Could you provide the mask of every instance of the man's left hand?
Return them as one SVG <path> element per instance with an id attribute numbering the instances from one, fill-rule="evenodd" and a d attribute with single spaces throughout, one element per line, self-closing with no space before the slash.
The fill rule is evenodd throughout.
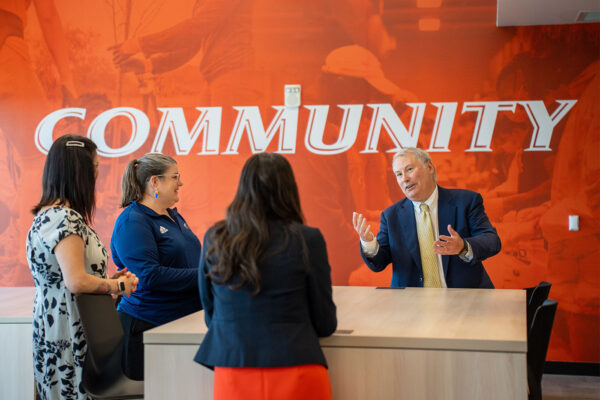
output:
<path id="1" fill-rule="evenodd" d="M 464 241 L 457 232 L 453 229 L 451 225 L 448 225 L 448 231 L 450 234 L 450 236 L 444 235 L 440 235 L 439 240 L 434 242 L 433 249 L 434 253 L 442 255 L 455 255 L 460 254 L 463 249 L 465 245 Z"/>

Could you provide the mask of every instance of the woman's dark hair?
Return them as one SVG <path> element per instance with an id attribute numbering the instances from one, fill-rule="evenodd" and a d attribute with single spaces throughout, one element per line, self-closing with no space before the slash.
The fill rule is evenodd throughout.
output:
<path id="1" fill-rule="evenodd" d="M 138 159 L 134 159 L 130 161 L 126 167 L 121 183 L 122 189 L 121 207 L 125 208 L 133 201 L 140 201 L 143 197 L 146 186 L 151 177 L 164 174 L 176 161 L 171 157 L 158 153 L 149 153 Z"/>
<path id="2" fill-rule="evenodd" d="M 91 221 L 95 207 L 95 188 L 96 178 L 94 160 L 97 146 L 88 138 L 75 135 L 64 135 L 55 140 L 49 151 L 45 162 L 42 179 L 42 196 L 40 202 L 32 208 L 32 213 L 37 214 L 42 208 L 53 204 L 58 201 L 58 205 L 67 205 L 80 214 L 89 225 Z"/>
<path id="3" fill-rule="evenodd" d="M 270 153 L 261 153 L 248 158 L 242 170 L 236 195 L 226 211 L 226 219 L 215 224 L 213 242 L 207 253 L 213 267 L 208 274 L 216 284 L 230 284 L 231 289 L 239 289 L 245 286 L 252 289 L 254 295 L 260 291 L 261 279 L 258 263 L 264 255 L 271 241 L 268 224 L 268 220 L 277 220 L 283 223 L 286 241 L 292 231 L 293 223 L 303 223 L 304 219 L 300 205 L 298 190 L 291 166 L 282 155 Z"/>

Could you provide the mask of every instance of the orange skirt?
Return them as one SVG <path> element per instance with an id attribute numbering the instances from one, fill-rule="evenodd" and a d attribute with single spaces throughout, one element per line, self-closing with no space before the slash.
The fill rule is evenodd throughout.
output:
<path id="1" fill-rule="evenodd" d="M 283 399 L 290 400 L 332 400 L 331 389 L 327 368 L 318 364 L 271 368 L 240 368 L 214 367 L 213 400 L 279 400 Z"/>

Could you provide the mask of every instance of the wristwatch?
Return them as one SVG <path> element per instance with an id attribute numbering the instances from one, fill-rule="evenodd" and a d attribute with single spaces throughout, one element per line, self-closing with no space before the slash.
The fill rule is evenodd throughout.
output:
<path id="1" fill-rule="evenodd" d="M 463 239 L 464 245 L 464 246 L 460 253 L 459 254 L 460 257 L 465 257 L 468 252 L 468 245 L 467 241 Z"/>
<path id="2" fill-rule="evenodd" d="M 123 281 L 119 280 L 118 281 L 118 287 L 120 292 L 124 292 L 126 288 L 125 283 Z"/>

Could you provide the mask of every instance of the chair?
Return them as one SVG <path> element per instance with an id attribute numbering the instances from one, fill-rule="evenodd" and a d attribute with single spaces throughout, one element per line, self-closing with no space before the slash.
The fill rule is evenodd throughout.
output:
<path id="1" fill-rule="evenodd" d="M 558 303 L 554 300 L 545 300 L 541 306 L 539 306 L 534 315 L 530 331 L 528 333 L 528 344 L 527 363 L 529 394 L 529 400 L 542 400 L 541 379 L 542 381 L 543 370 L 554 319 Z"/>
<path id="2" fill-rule="evenodd" d="M 121 399 L 144 398 L 144 382 L 132 380 L 124 375 L 122 367 L 122 352 L 124 332 L 114 304 L 114 301 L 110 295 L 89 294 L 78 294 L 75 299 L 81 318 L 83 328 L 87 342 L 87 353 L 83 371 L 83 386 L 90 396 L 96 399 Z"/>
<path id="3" fill-rule="evenodd" d="M 529 331 L 531 327 L 533 316 L 536 311 L 548 297 L 552 285 L 550 282 L 542 281 L 536 287 L 526 288 L 527 306 L 526 314 L 527 316 L 527 330 Z"/>

